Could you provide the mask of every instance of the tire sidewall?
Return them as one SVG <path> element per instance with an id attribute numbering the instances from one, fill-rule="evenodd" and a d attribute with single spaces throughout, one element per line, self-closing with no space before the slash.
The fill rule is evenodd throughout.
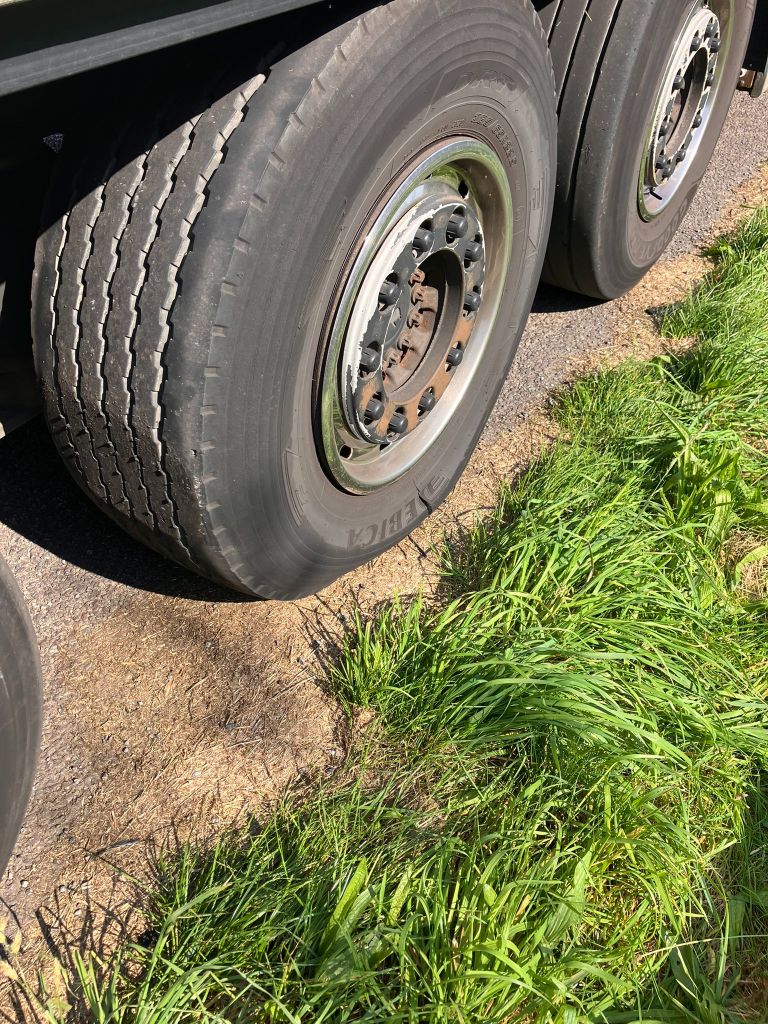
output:
<path id="1" fill-rule="evenodd" d="M 0 878 L 10 856 L 22 822 L 32 788 L 39 747 L 42 715 L 42 690 L 39 655 L 32 624 L 17 585 L 5 561 L 0 558 L 0 780 Z"/>

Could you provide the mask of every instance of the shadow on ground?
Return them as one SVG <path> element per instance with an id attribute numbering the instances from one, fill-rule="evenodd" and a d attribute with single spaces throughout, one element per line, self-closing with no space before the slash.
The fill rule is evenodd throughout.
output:
<path id="1" fill-rule="evenodd" d="M 57 557 L 95 574 L 140 590 L 204 601 L 245 601 L 242 596 L 199 578 L 149 550 L 123 532 L 89 501 L 72 480 L 53 447 L 41 418 L 37 418 L 0 441 L 0 522 Z"/>
<path id="2" fill-rule="evenodd" d="M 571 312 L 585 310 L 604 305 L 603 302 L 589 297 L 575 294 L 545 283 L 540 283 L 532 309 L 532 314 L 547 314 Z"/>

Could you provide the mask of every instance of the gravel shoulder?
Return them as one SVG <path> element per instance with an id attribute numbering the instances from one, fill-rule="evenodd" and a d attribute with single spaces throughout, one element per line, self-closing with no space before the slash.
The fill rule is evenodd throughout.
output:
<path id="1" fill-rule="evenodd" d="M 547 440 L 546 396 L 570 377 L 607 361 L 659 351 L 652 310 L 684 293 L 707 267 L 699 249 L 719 227 L 728 226 L 750 204 L 768 200 L 768 96 L 757 103 L 739 95 L 709 176 L 668 256 L 634 292 L 613 304 L 597 305 L 542 287 L 516 362 L 476 456 L 449 502 L 410 540 L 315 598 L 287 605 L 246 602 L 194 578 L 133 543 L 91 506 L 61 467 L 39 420 L 0 444 L 0 545 L 27 599 L 41 645 L 46 689 L 46 724 L 42 759 L 27 823 L 0 888 L 0 914 L 20 922 L 29 954 L 66 943 L 111 942 L 130 905 L 130 892 L 119 872 L 142 871 L 148 853 L 177 838 L 203 839 L 246 813 L 254 813 L 318 764 L 331 771 L 347 741 L 330 698 L 317 685 L 318 670 L 355 605 L 367 612 L 396 593 L 406 596 L 435 583 L 434 545 L 443 534 L 490 505 L 499 480 L 517 473 Z"/>

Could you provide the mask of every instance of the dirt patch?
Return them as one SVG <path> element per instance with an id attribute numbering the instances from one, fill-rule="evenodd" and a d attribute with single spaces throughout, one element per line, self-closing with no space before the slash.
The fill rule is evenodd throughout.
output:
<path id="1" fill-rule="evenodd" d="M 750 602 L 762 602 L 768 597 L 768 547 L 762 537 L 758 537 L 747 531 L 737 531 L 730 539 L 723 552 L 722 558 L 724 566 L 731 572 L 738 572 L 738 581 L 737 594 L 744 600 Z"/>
<path id="2" fill-rule="evenodd" d="M 612 309 L 613 342 L 608 348 L 568 363 L 570 374 L 579 375 L 614 366 L 630 358 L 650 359 L 672 350 L 679 351 L 691 345 L 691 339 L 669 341 L 660 334 L 661 319 L 666 308 L 682 300 L 702 279 L 712 266 L 704 248 L 697 252 L 684 254 L 672 260 L 664 259 L 628 294 L 614 303 Z M 768 203 L 768 165 L 764 165 L 751 178 L 737 189 L 715 224 L 709 242 L 731 231 L 752 211 Z"/>
<path id="3" fill-rule="evenodd" d="M 341 757 L 335 734 L 335 705 L 316 685 L 301 656 L 312 653 L 298 606 L 261 607 L 254 604 L 207 604 L 143 595 L 100 626 L 81 629 L 58 654 L 57 676 L 67 691 L 64 712 L 54 727 L 71 738 L 66 782 L 59 796 L 45 790 L 35 796 L 49 812 L 47 820 L 38 815 L 40 839 L 35 862 L 24 878 L 8 877 L 34 906 L 43 931 L 26 924 L 27 954 L 36 960 L 44 939 L 58 947 L 64 937 L 79 944 L 89 937 L 94 919 L 125 915 L 133 895 L 114 870 L 144 876 L 152 852 L 189 838 L 201 843 L 245 814 L 259 813 L 296 778 L 320 765 L 331 765 Z"/>
<path id="4" fill-rule="evenodd" d="M 397 592 L 405 603 L 421 590 L 431 596 L 438 582 L 437 548 L 446 532 L 466 527 L 493 504 L 500 481 L 514 479 L 552 440 L 555 431 L 544 410 L 533 408 L 516 428 L 482 442 L 451 497 L 427 524 L 400 545 L 313 598 L 291 604 L 195 601 L 181 597 L 130 593 L 107 620 L 78 624 L 64 643 L 48 651 L 49 677 L 60 690 L 56 720 L 48 723 L 47 743 L 67 772 L 42 772 L 29 818 L 34 830 L 34 857 L 26 860 L 23 878 L 12 865 L 4 882 L 25 938 L 24 962 L 38 963 L 50 948 L 110 944 L 129 915 L 135 896 L 124 875 L 146 878 L 148 855 L 178 840 L 205 841 L 245 815 L 259 815 L 289 786 L 317 771 L 332 772 L 344 758 L 344 735 L 337 706 L 321 685 L 323 661 L 330 656 L 355 607 L 366 616 Z M 611 307 L 612 343 L 598 354 L 562 362 L 560 382 L 631 357 L 648 359 L 669 346 L 658 334 L 659 308 L 683 297 L 711 266 L 702 254 L 690 254 L 661 264 L 631 293 Z M 768 166 L 734 194 L 713 235 L 728 229 L 751 207 L 768 201 Z"/>

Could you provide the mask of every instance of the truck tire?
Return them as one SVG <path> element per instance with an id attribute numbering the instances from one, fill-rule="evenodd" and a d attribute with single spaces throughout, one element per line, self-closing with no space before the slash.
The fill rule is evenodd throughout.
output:
<path id="1" fill-rule="evenodd" d="M 0 878 L 4 872 L 20 829 L 32 786 L 38 750 L 41 724 L 41 682 L 38 650 L 31 622 L 17 585 L 5 561 L 0 558 L 0 781 Z"/>
<path id="2" fill-rule="evenodd" d="M 134 536 L 211 579 L 251 595 L 287 599 L 311 593 L 398 542 L 447 496 L 468 461 L 507 373 L 533 300 L 549 229 L 556 140 L 553 78 L 542 29 L 528 0 L 485 0 L 468 18 L 463 0 L 396 0 L 336 28 L 267 68 L 237 59 L 213 102 L 171 101 L 167 110 L 128 128 L 115 144 L 69 155 L 59 171 L 49 227 L 39 239 L 34 296 L 35 351 L 50 430 L 65 460 L 82 487 Z"/>
<path id="3" fill-rule="evenodd" d="M 612 299 L 631 289 L 660 257 L 679 228 L 712 157 L 736 87 L 753 20 L 756 0 L 590 0 L 563 0 L 551 26 L 551 46 L 559 92 L 559 140 L 557 180 L 552 232 L 543 276 L 547 282 L 598 299 Z"/>

